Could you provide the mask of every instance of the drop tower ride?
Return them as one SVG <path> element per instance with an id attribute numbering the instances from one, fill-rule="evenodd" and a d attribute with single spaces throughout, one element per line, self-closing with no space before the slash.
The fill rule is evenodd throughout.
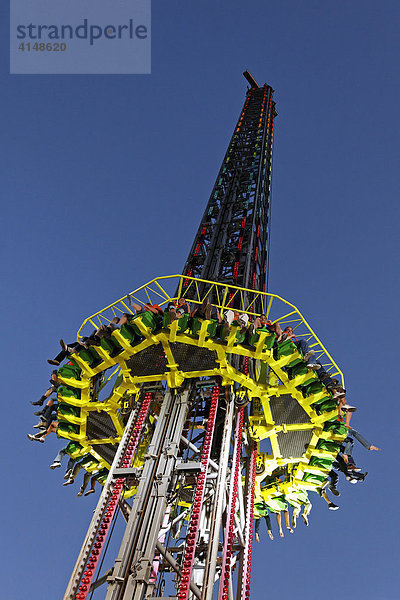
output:
<path id="1" fill-rule="evenodd" d="M 78 342 L 94 328 L 108 327 L 114 318 L 125 316 L 125 322 L 99 343 L 70 356 L 70 363 L 58 369 L 59 436 L 71 441 L 69 453 L 91 474 L 103 473 L 103 489 L 64 596 L 64 600 L 84 600 L 107 584 L 106 600 L 247 600 L 250 596 L 254 504 L 261 494 L 264 500 L 297 491 L 315 491 L 324 482 L 345 433 L 332 425 L 338 416 L 315 372 L 306 368 L 300 351 L 290 340 L 277 346 L 275 334 L 268 330 L 246 331 L 239 317 L 245 315 L 251 320 L 264 313 L 273 323 L 290 324 L 309 345 L 331 376 L 342 374 L 319 339 L 295 306 L 267 290 L 271 169 L 274 119 L 276 113 L 272 87 L 259 84 L 245 71 L 250 87 L 182 274 L 156 278 L 86 319 L 78 332 Z M 220 319 L 186 314 L 171 322 L 165 309 L 182 297 L 199 310 L 207 300 L 218 310 Z M 105 551 L 118 512 L 126 522 L 117 558 L 111 561 Z M 230 327 L 225 326 L 223 317 L 229 310 L 237 312 Z M 164 314 L 138 309 L 147 304 L 164 308 Z M 273 481 L 267 487 L 260 486 L 267 476 Z"/>

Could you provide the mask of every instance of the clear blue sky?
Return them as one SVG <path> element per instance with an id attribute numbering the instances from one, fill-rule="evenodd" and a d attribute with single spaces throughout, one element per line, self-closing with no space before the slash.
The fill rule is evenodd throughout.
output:
<path id="1" fill-rule="evenodd" d="M 345 372 L 349 401 L 359 407 L 352 423 L 384 452 L 372 454 L 357 446 L 354 458 L 370 472 L 365 483 L 352 486 L 341 480 L 340 510 L 332 513 L 315 494 L 308 530 L 300 521 L 295 535 L 256 546 L 252 586 L 254 598 L 394 600 L 398 595 L 398 357 L 399 92 L 399 48 L 400 8 L 397 1 L 340 1 L 201 0 L 197 2 L 154 0 L 152 23 L 152 75 L 142 76 L 12 76 L 8 75 L 8 14 L 2 4 L 1 100 L 2 282 L 3 453 L 2 598 L 9 600 L 61 599 L 96 500 L 76 497 L 78 486 L 62 487 L 62 473 L 47 468 L 62 442 L 50 437 L 44 446 L 25 439 L 35 421 L 29 401 L 40 398 L 51 371 L 45 360 L 57 351 L 59 337 L 72 338 L 84 317 L 157 275 L 180 273 L 244 98 L 246 83 L 241 74 L 247 67 L 260 83 L 268 82 L 276 91 L 277 112 L 272 190 L 271 290 L 298 305 Z"/>

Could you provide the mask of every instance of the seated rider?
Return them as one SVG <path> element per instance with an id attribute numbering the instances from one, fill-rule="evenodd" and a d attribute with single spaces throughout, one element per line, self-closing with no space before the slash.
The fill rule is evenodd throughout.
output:
<path id="1" fill-rule="evenodd" d="M 312 505 L 309 499 L 306 491 L 302 489 L 292 489 L 285 493 L 285 498 L 289 505 L 293 507 L 292 520 L 292 526 L 294 530 L 296 527 L 297 519 L 300 514 L 302 506 L 303 508 L 302 517 L 306 526 L 309 524 L 308 520 L 308 516 L 311 510 Z"/>
<path id="2" fill-rule="evenodd" d="M 65 486 L 70 485 L 74 483 L 76 477 L 81 469 L 85 469 L 88 464 L 92 464 L 94 462 L 98 462 L 89 454 L 85 454 L 75 465 L 69 477 L 62 485 Z M 82 496 L 86 488 L 88 483 L 91 476 L 89 472 L 85 471 L 82 485 L 78 494 L 78 496 Z"/>
<path id="3" fill-rule="evenodd" d="M 56 366 L 60 365 L 61 361 L 71 354 L 79 352 L 84 349 L 87 349 L 91 346 L 99 346 L 103 337 L 109 337 L 115 329 L 120 320 L 118 317 L 114 317 L 108 325 L 102 324 L 98 329 L 94 330 L 90 336 L 84 336 L 81 340 L 67 344 L 61 338 L 60 343 L 62 350 L 54 359 L 48 359 L 48 363 Z"/>
<path id="4" fill-rule="evenodd" d="M 28 439 L 32 441 L 38 441 L 44 443 L 45 439 L 48 435 L 57 431 L 58 424 L 57 417 L 57 412 L 53 412 L 49 420 L 49 425 L 46 431 L 41 430 L 37 433 L 33 435 L 27 434 Z"/>
<path id="5" fill-rule="evenodd" d="M 285 499 L 283 495 L 282 496 L 264 499 L 265 504 L 270 511 L 276 514 L 276 518 L 279 530 L 280 537 L 284 537 L 282 526 L 281 512 L 283 509 L 285 519 L 286 527 L 290 533 L 293 533 L 293 530 L 290 525 L 289 520 L 289 515 L 288 504 Z"/>
<path id="6" fill-rule="evenodd" d="M 338 401 L 339 416 L 339 420 L 345 422 L 346 427 L 350 427 L 350 421 L 353 413 L 357 410 L 355 406 L 349 405 L 346 402 L 346 391 L 340 383 L 338 379 L 330 376 L 330 375 L 319 362 L 317 363 L 320 367 L 317 373 L 318 377 L 332 395 L 334 399 Z M 345 411 L 346 419 L 343 416 L 343 410 Z"/>
<path id="7" fill-rule="evenodd" d="M 334 393 L 333 398 L 337 400 L 338 402 L 339 419 L 344 422 L 346 427 L 350 427 L 350 421 L 353 414 L 358 409 L 354 406 L 350 405 L 346 403 L 346 399 L 344 394 L 340 394 L 338 398 Z"/>
<path id="8" fill-rule="evenodd" d="M 222 321 L 221 316 L 219 311 L 216 307 L 211 304 L 208 297 L 203 300 L 203 301 L 200 307 L 198 306 L 192 311 L 191 316 L 196 318 L 208 320 L 212 319 L 218 321 L 220 324 Z"/>
<path id="9" fill-rule="evenodd" d="M 61 383 L 57 376 L 57 370 L 53 370 L 52 373 L 51 377 L 50 382 L 51 385 L 38 401 L 31 401 L 31 404 L 35 406 L 42 406 L 45 401 L 55 392 L 57 392 L 58 387 L 62 384 Z"/>
<path id="10" fill-rule="evenodd" d="M 35 416 L 39 416 L 42 422 L 46 424 L 47 420 L 50 418 L 51 414 L 56 407 L 55 402 L 56 401 L 51 398 L 50 398 L 42 409 L 34 413 Z M 44 428 L 48 429 L 47 428 L 48 424 Z"/>
<path id="11" fill-rule="evenodd" d="M 348 427 L 349 436 L 351 436 L 354 438 L 369 451 L 378 451 L 381 449 L 373 445 L 362 436 L 359 432 L 354 429 L 350 427 Z M 347 450 L 350 448 L 345 446 L 344 450 L 343 451 L 344 454 L 348 454 Z"/>
<path id="12" fill-rule="evenodd" d="M 325 500 L 328 505 L 329 510 L 335 511 L 339 509 L 339 506 L 333 503 L 329 498 L 325 491 L 328 484 L 327 479 L 317 491 L 321 497 Z M 338 476 L 336 472 L 332 469 L 328 474 L 331 482 L 328 486 L 330 490 L 335 496 L 339 496 L 340 494 L 336 487 L 336 484 L 338 480 Z"/>
<path id="13" fill-rule="evenodd" d="M 229 309 L 224 314 L 224 320 L 226 324 L 230 327 L 232 325 L 233 321 L 235 321 L 243 328 L 241 329 L 246 329 L 248 325 L 249 317 L 249 315 L 245 313 L 240 313 L 240 312 Z"/>
<path id="14" fill-rule="evenodd" d="M 351 455 L 345 458 L 351 461 L 348 465 L 341 453 L 339 453 L 336 458 L 336 460 L 332 463 L 332 467 L 342 472 L 345 476 L 347 481 L 350 481 L 350 483 L 356 483 L 359 481 L 364 481 L 366 476 L 367 476 L 367 472 L 363 473 L 359 472 L 359 469 L 356 468 L 354 461 Z"/>
<path id="15" fill-rule="evenodd" d="M 351 479 L 357 480 L 357 481 L 365 479 L 365 474 L 360 473 L 360 469 L 357 468 L 352 455 L 353 454 L 354 442 L 353 438 L 349 435 L 345 439 L 341 447 L 341 453 L 337 456 L 336 460 L 339 465 L 339 469 L 344 472 L 347 479 L 351 481 Z M 380 449 L 369 442 L 355 430 L 349 427 L 349 431 L 366 449 L 371 451 L 374 450 L 378 451 Z"/>
<path id="16" fill-rule="evenodd" d="M 177 302 L 171 301 L 167 304 L 166 312 L 168 312 L 169 318 L 169 324 L 173 321 L 178 319 L 185 314 L 190 314 L 191 310 L 189 305 L 185 298 L 180 297 Z"/>
<path id="17" fill-rule="evenodd" d="M 268 329 L 268 331 L 271 331 L 268 326 L 270 323 L 265 315 L 261 315 L 256 317 L 255 317 L 253 321 L 250 324 L 248 329 L 249 333 L 249 335 L 253 335 L 258 329 Z"/>
<path id="18" fill-rule="evenodd" d="M 256 542 L 260 542 L 259 530 L 260 528 L 262 518 L 264 518 L 266 522 L 267 527 L 267 531 L 270 539 L 274 540 L 272 530 L 271 521 L 267 504 L 263 501 L 254 503 L 254 507 L 255 529 L 255 536 Z"/>
<path id="19" fill-rule="evenodd" d="M 241 313 L 236 310 L 229 309 L 224 312 L 223 318 L 224 323 L 223 328 L 225 337 L 230 334 L 230 329 L 232 324 L 240 326 L 239 334 L 244 336 L 247 331 L 248 324 L 249 320 L 249 315 L 245 313 Z"/>
<path id="20" fill-rule="evenodd" d="M 279 343 L 285 340 L 287 336 L 282 330 L 281 326 L 279 322 L 273 322 L 267 319 L 266 315 L 261 315 L 256 317 L 253 322 L 250 326 L 249 331 L 250 329 L 250 334 L 257 329 L 265 327 L 268 331 L 275 334 L 276 338 L 276 342 Z"/>
<path id="21" fill-rule="evenodd" d="M 67 445 L 58 452 L 51 465 L 50 464 L 50 469 L 55 469 L 61 467 L 61 463 L 64 457 L 68 456 L 68 452 L 67 452 L 71 443 L 70 441 Z M 75 463 L 75 459 L 69 456 L 66 471 L 67 473 L 71 468 L 71 473 Z"/>
<path id="22" fill-rule="evenodd" d="M 143 306 L 139 305 L 140 304 L 133 303 L 133 307 L 135 308 L 135 312 L 138 313 L 149 311 L 150 312 L 157 316 L 161 316 L 163 315 L 163 311 L 161 307 L 160 306 L 156 304 L 144 303 Z"/>
<path id="23" fill-rule="evenodd" d="M 310 350 L 309 346 L 306 340 L 302 339 L 298 340 L 294 334 L 292 326 L 287 326 L 284 330 L 282 336 L 282 342 L 286 339 L 291 340 L 295 344 L 297 348 L 303 355 L 304 360 L 307 364 L 307 367 L 311 369 L 316 370 L 320 369 L 321 367 L 320 363 L 316 362 L 310 361 L 310 358 L 316 353 L 312 350 Z"/>
<path id="24" fill-rule="evenodd" d="M 104 485 L 107 479 L 108 473 L 108 469 L 104 468 L 103 468 L 98 471 L 93 473 L 90 482 L 90 488 L 86 493 L 85 491 L 84 496 L 87 496 L 95 492 L 95 484 L 97 480 L 99 483 Z"/>
<path id="25" fill-rule="evenodd" d="M 133 308 L 135 309 L 135 313 L 138 314 L 148 311 L 159 317 L 163 315 L 163 311 L 159 305 L 154 304 L 146 303 L 142 306 L 142 305 L 136 303 L 132 303 Z M 123 313 L 117 324 L 120 326 L 124 325 L 134 318 L 134 315 L 131 313 Z"/>
<path id="26" fill-rule="evenodd" d="M 293 530 L 290 525 L 289 520 L 289 515 L 288 504 L 283 494 L 273 497 L 265 497 L 264 494 L 271 485 L 284 482 L 287 476 L 287 467 L 277 467 L 271 474 L 266 476 L 260 483 L 260 491 L 261 498 L 266 505 L 269 511 L 275 513 L 279 530 L 280 537 L 284 537 L 282 526 L 281 511 L 284 511 L 284 516 L 287 529 L 293 534 Z"/>
<path id="27" fill-rule="evenodd" d="M 186 300 L 184 297 L 182 297 L 178 299 L 176 306 L 176 313 L 181 316 L 184 314 L 189 314 L 191 313 L 191 309 L 190 305 Z"/>

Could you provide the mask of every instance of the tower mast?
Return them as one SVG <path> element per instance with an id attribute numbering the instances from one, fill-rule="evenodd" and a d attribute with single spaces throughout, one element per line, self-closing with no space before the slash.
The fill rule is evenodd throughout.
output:
<path id="1" fill-rule="evenodd" d="M 183 270 L 183 275 L 264 291 L 266 287 L 267 257 L 269 225 L 271 170 L 274 119 L 277 113 L 273 99 L 273 89 L 265 83 L 261 88 L 247 70 L 244 74 L 251 86 L 247 91 L 246 98 L 200 224 L 191 249 Z"/>

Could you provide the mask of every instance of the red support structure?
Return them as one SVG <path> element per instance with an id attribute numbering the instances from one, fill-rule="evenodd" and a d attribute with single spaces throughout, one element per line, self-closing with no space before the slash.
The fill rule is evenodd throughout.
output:
<path id="1" fill-rule="evenodd" d="M 76 600 L 85 600 L 89 593 L 92 580 L 111 524 L 119 501 L 124 483 L 124 478 L 118 478 L 115 483 L 113 490 L 105 510 L 104 516 L 93 544 L 91 552 L 84 572 L 81 579 L 81 583 L 75 596 Z M 125 452 L 122 458 L 120 467 L 125 468 L 129 468 L 138 445 L 152 397 L 152 392 L 147 392 L 145 396 L 139 413 Z"/>
<path id="2" fill-rule="evenodd" d="M 219 396 L 219 386 L 215 386 L 213 389 L 207 427 L 204 440 L 201 462 L 203 469 L 198 477 L 193 506 L 186 538 L 186 545 L 180 582 L 177 596 L 179 600 L 187 600 L 189 592 L 189 588 L 191 579 L 196 546 L 199 528 L 201 509 L 204 497 L 206 478 L 210 459 L 210 455 Z"/>
<path id="3" fill-rule="evenodd" d="M 219 589 L 218 600 L 228 600 L 228 595 L 229 583 L 231 572 L 232 550 L 234 539 L 234 526 L 238 493 L 238 486 L 242 483 L 239 481 L 241 469 L 241 459 L 242 439 L 244 412 L 244 408 L 241 408 L 237 416 L 235 435 L 235 443 L 234 452 L 232 460 L 233 466 L 233 481 L 231 478 L 231 488 L 229 492 L 229 503 L 227 513 L 227 521 L 224 534 L 224 543 L 220 581 L 221 581 Z"/>
<path id="4" fill-rule="evenodd" d="M 251 570 L 252 554 L 253 528 L 254 502 L 255 479 L 256 471 L 257 449 L 257 443 L 253 440 L 251 454 L 249 458 L 249 468 L 248 487 L 246 501 L 246 544 L 244 552 L 244 556 L 242 566 L 240 600 L 248 600 L 250 596 Z"/>

